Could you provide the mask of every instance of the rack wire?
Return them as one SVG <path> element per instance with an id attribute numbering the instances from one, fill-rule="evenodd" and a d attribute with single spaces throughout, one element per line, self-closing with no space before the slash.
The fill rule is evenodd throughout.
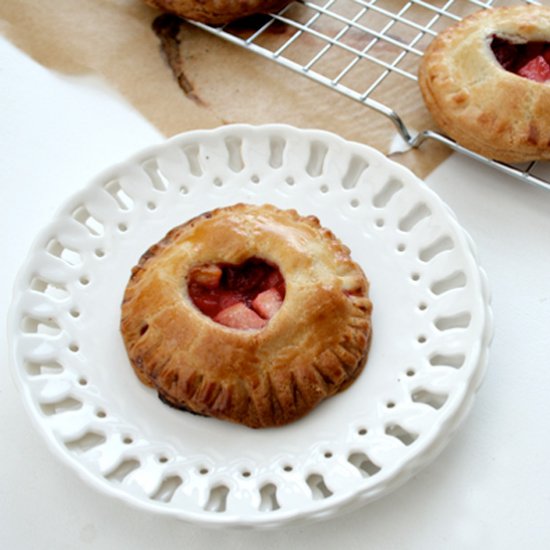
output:
<path id="1" fill-rule="evenodd" d="M 417 88 L 417 73 L 420 60 L 426 47 L 439 32 L 477 10 L 512 3 L 505 0 L 303 0 L 291 2 L 279 12 L 248 20 L 246 33 L 237 23 L 216 27 L 197 22 L 189 22 L 206 31 L 262 56 L 358 102 L 389 118 L 406 144 L 415 148 L 430 139 L 444 144 L 454 150 L 530 184 L 550 190 L 550 163 L 534 162 L 519 164 L 507 164 L 486 158 L 463 147 L 445 135 L 430 129 L 415 130 L 393 106 L 384 91 L 396 86 L 405 95 L 410 88 Z M 527 4 L 538 4 L 537 0 L 522 0 Z M 301 47 L 306 39 L 308 48 Z"/>

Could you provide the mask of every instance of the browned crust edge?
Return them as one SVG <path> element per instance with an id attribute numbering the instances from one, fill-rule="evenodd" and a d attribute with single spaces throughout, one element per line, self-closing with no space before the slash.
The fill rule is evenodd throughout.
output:
<path id="1" fill-rule="evenodd" d="M 145 0 L 145 2 L 151 6 L 174 14 L 182 17 L 207 24 L 218 25 L 229 23 L 237 19 L 250 16 L 256 14 L 273 12 L 281 9 L 293 0 L 203 0 L 199 1 L 195 0 Z"/>

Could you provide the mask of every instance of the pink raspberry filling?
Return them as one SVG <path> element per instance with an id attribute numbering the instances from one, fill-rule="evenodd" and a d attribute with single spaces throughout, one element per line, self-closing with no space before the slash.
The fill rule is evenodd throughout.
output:
<path id="1" fill-rule="evenodd" d="M 190 273 L 188 283 L 188 293 L 195 306 L 203 313 L 222 325 L 237 329 L 248 330 L 262 328 L 279 311 L 285 296 L 285 284 L 284 279 L 278 267 L 259 258 L 253 257 L 238 265 L 219 263 L 206 264 L 193 268 Z"/>
<path id="2" fill-rule="evenodd" d="M 533 81 L 543 83 L 550 80 L 550 42 L 541 41 L 522 43 L 513 43 L 508 40 L 495 35 L 492 38 L 490 46 L 497 60 L 504 69 L 510 72 Z"/>

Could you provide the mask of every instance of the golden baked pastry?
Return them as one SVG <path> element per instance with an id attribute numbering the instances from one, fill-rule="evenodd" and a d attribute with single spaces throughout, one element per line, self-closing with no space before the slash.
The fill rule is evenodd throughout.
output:
<path id="1" fill-rule="evenodd" d="M 545 159 L 550 159 L 550 7 L 524 5 L 483 10 L 472 15 L 437 36 L 427 49 L 420 66 L 419 82 L 426 104 L 435 120 L 444 132 L 464 146 L 487 157 L 507 162 L 515 162 Z"/>
<path id="2" fill-rule="evenodd" d="M 147 4 L 188 19 L 216 25 L 228 23 L 236 19 L 260 13 L 267 13 L 280 10 L 292 0 L 145 0 Z"/>
<path id="3" fill-rule="evenodd" d="M 161 399 L 172 406 L 198 414 L 228 420 L 255 428 L 282 425 L 302 417 L 324 399 L 349 386 L 357 377 L 365 363 L 371 335 L 371 303 L 368 298 L 368 282 L 360 267 L 350 258 L 349 250 L 313 216 L 302 217 L 294 210 L 282 210 L 270 205 L 257 206 L 239 204 L 203 214 L 171 230 L 164 239 L 150 248 L 133 269 L 122 303 L 121 331 L 132 366 L 142 382 L 156 389 Z"/>

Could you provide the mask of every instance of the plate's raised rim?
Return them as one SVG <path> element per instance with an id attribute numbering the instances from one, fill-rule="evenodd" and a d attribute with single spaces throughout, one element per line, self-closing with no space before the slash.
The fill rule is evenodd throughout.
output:
<path id="1" fill-rule="evenodd" d="M 197 523 L 205 526 L 226 527 L 273 528 L 309 520 L 321 519 L 360 506 L 390 492 L 405 482 L 422 467 L 432 461 L 444 448 L 469 411 L 483 379 L 488 363 L 488 349 L 493 336 L 493 319 L 486 273 L 478 264 L 477 269 L 485 301 L 485 327 L 479 360 L 469 383 L 462 388 L 462 397 L 455 406 L 456 410 L 448 414 L 446 421 L 432 428 L 429 433 L 424 435 L 421 448 L 412 459 L 394 470 L 388 467 L 386 475 L 375 484 L 349 495 L 335 495 L 329 499 L 319 500 L 314 510 L 272 512 L 263 520 L 215 514 L 206 515 L 160 505 L 152 501 L 145 501 L 134 498 L 126 492 L 100 480 L 79 462 L 73 459 L 59 444 L 48 430 L 44 430 L 40 419 L 31 405 L 31 393 L 15 366 L 16 304 L 25 287 L 23 276 L 29 258 L 39 249 L 49 228 L 49 224 L 38 232 L 16 277 L 13 287 L 13 296 L 8 313 L 7 331 L 10 372 L 17 388 L 23 395 L 24 406 L 35 428 L 45 439 L 50 450 L 64 463 L 76 471 L 79 477 L 102 493 L 116 497 L 136 508 Z M 59 216 L 76 200 L 89 189 L 104 181 L 106 176 L 154 155 L 159 151 L 182 140 L 193 141 L 218 133 L 235 133 L 252 131 L 279 132 L 296 132 L 336 141 L 343 145 L 351 144 L 363 148 L 380 161 L 388 163 L 406 179 L 414 179 L 432 199 L 444 206 L 452 223 L 476 261 L 478 257 L 476 247 L 468 233 L 460 226 L 453 211 L 409 169 L 389 159 L 378 151 L 367 145 L 347 140 L 328 131 L 312 129 L 301 129 L 283 124 L 256 125 L 236 124 L 208 130 L 194 130 L 176 135 L 159 144 L 152 145 L 103 170 L 83 187 L 65 200 L 52 216 L 52 220 Z"/>

